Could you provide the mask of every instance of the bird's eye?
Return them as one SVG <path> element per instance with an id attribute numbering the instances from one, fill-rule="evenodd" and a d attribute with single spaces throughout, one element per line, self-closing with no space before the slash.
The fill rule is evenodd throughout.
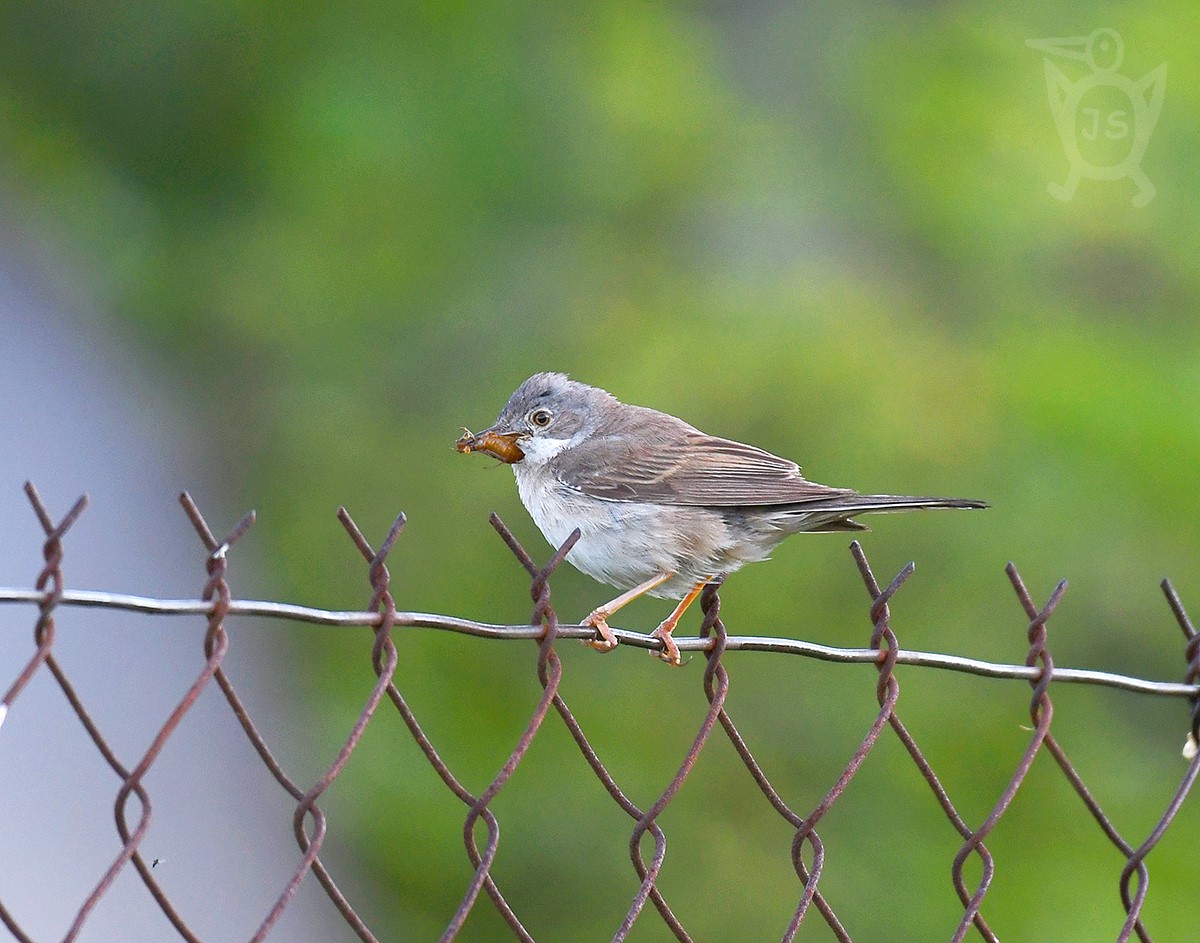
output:
<path id="1" fill-rule="evenodd" d="M 544 428 L 551 422 L 552 414 L 548 409 L 537 409 L 530 414 L 530 420 L 535 426 Z"/>

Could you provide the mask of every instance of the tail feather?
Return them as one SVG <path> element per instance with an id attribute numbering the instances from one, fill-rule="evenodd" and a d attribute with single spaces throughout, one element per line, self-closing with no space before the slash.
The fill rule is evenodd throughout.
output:
<path id="1" fill-rule="evenodd" d="M 851 494 L 807 503 L 802 507 L 806 510 L 825 510 L 842 512 L 848 516 L 868 512 L 882 512 L 921 509 L 982 509 L 990 507 L 986 502 L 970 499 L 888 495 L 869 495 Z"/>
<path id="2" fill-rule="evenodd" d="M 986 502 L 968 499 L 910 496 L 845 494 L 814 501 L 807 501 L 781 507 L 778 522 L 787 529 L 796 529 L 808 532 L 828 532 L 870 530 L 867 526 L 851 519 L 859 514 L 897 512 L 924 509 L 981 509 L 989 507 Z"/>

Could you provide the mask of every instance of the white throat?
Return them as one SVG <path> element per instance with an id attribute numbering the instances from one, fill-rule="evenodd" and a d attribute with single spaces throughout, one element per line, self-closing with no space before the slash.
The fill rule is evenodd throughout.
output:
<path id="1" fill-rule="evenodd" d="M 575 444 L 575 438 L 567 439 L 535 436 L 520 440 L 518 444 L 525 457 L 519 464 L 528 463 L 535 466 L 544 464 L 552 459 L 565 449 Z"/>

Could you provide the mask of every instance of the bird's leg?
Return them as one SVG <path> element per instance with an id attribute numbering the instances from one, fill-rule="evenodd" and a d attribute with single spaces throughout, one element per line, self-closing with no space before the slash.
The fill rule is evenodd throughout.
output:
<path id="1" fill-rule="evenodd" d="M 597 628 L 598 638 L 585 640 L 585 644 L 601 652 L 611 651 L 619 643 L 607 624 L 607 619 L 621 608 L 652 589 L 673 578 L 676 574 L 672 572 L 665 572 L 656 575 L 594 610 L 585 618 L 581 624 Z"/>
<path id="2" fill-rule="evenodd" d="M 712 578 L 699 581 L 679 603 L 668 617 L 653 631 L 652 636 L 660 639 L 663 644 L 662 651 L 655 651 L 651 650 L 651 654 L 656 656 L 674 666 L 680 666 L 682 663 L 679 649 L 670 635 L 684 613 L 701 593 Z"/>

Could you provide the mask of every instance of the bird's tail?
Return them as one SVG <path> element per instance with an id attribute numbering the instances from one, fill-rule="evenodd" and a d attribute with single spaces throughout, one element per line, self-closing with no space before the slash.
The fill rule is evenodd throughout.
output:
<path id="1" fill-rule="evenodd" d="M 989 507 L 986 502 L 970 499 L 888 495 L 865 495 L 851 493 L 791 505 L 783 512 L 783 516 L 793 520 L 792 526 L 808 532 L 854 531 L 870 529 L 851 518 L 864 513 L 897 512 L 924 509 L 981 509 Z"/>
<path id="2" fill-rule="evenodd" d="M 883 512 L 938 508 L 957 509 L 983 509 L 990 506 L 984 501 L 969 499 L 911 496 L 850 494 L 812 502 L 805 509 L 837 511 L 849 516 L 867 512 Z"/>

